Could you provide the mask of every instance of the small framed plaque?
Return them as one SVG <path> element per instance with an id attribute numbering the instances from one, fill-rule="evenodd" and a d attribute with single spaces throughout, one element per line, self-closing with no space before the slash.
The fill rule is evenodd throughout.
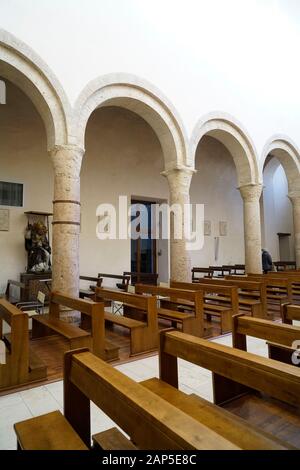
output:
<path id="1" fill-rule="evenodd" d="M 205 220 L 204 223 L 204 235 L 206 236 L 210 236 L 211 234 L 211 221 L 207 220 Z"/>
<path id="2" fill-rule="evenodd" d="M 9 231 L 9 209 L 0 209 L 0 231 Z"/>
<path id="3" fill-rule="evenodd" d="M 219 224 L 219 232 L 220 236 L 227 236 L 227 222 L 225 221 L 220 221 Z"/>

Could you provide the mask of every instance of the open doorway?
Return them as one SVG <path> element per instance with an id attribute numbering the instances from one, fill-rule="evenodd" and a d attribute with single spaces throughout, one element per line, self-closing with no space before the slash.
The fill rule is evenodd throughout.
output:
<path id="1" fill-rule="evenodd" d="M 159 282 L 167 282 L 169 277 L 168 244 L 168 240 L 156 235 L 157 228 L 155 222 L 156 215 L 155 208 L 161 201 L 148 200 L 133 198 L 131 200 L 131 220 L 132 228 L 139 235 L 131 238 L 131 272 L 157 274 Z M 161 228 L 162 220 L 160 216 L 159 221 L 159 234 L 161 234 Z"/>

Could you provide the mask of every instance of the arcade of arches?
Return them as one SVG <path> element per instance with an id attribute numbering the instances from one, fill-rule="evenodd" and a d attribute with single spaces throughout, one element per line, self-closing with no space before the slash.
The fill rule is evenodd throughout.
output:
<path id="1" fill-rule="evenodd" d="M 70 141 L 49 146 L 49 137 L 45 131 L 45 122 L 30 97 L 25 94 L 17 79 L 15 84 L 2 74 L 6 87 L 6 105 L 1 106 L 1 180 L 24 183 L 24 207 L 10 209 L 10 232 L 1 233 L 2 259 L 7 268 L 1 275 L 0 283 L 3 289 L 8 278 L 16 278 L 24 269 L 26 262 L 23 246 L 24 210 L 42 210 L 50 212 L 54 200 L 54 218 L 52 228 L 53 266 L 53 288 L 76 294 L 78 290 L 79 271 L 91 275 L 95 272 L 130 271 L 131 255 L 130 240 L 98 240 L 95 234 L 97 205 L 101 203 L 112 203 L 117 206 L 119 195 L 126 195 L 129 201 L 134 198 L 159 202 L 204 204 L 205 219 L 210 221 L 210 235 L 206 235 L 202 250 L 187 251 L 185 240 L 171 240 L 170 245 L 164 240 L 158 240 L 158 251 L 163 257 L 156 263 L 160 281 L 166 282 L 170 276 L 175 280 L 189 280 L 191 266 L 227 265 L 246 262 L 247 272 L 261 273 L 261 246 L 268 248 L 274 260 L 284 257 L 300 264 L 299 191 L 299 162 L 297 152 L 286 143 L 284 150 L 273 148 L 266 157 L 263 171 L 259 171 L 254 150 L 250 149 L 243 132 L 227 122 L 223 129 L 213 121 L 202 131 L 196 145 L 189 146 L 184 134 L 173 136 L 174 129 L 167 130 L 156 110 L 140 113 L 140 106 L 128 105 L 129 101 L 113 98 L 103 107 L 93 110 L 86 123 L 84 149 Z M 219 221 L 227 222 L 227 236 L 219 236 Z M 287 243 L 280 245 L 277 233 L 288 234 Z M 178 154 L 176 144 L 186 146 L 185 151 Z M 186 154 L 186 163 L 177 161 Z M 175 139 L 183 139 L 179 144 Z M 156 125 L 150 124 L 157 119 Z"/>

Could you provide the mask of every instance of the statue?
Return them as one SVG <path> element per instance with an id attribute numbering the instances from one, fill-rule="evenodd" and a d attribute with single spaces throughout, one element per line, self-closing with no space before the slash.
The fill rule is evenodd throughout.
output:
<path id="1" fill-rule="evenodd" d="M 27 272 L 47 272 L 51 271 L 51 263 L 50 258 L 51 250 L 47 236 L 48 231 L 46 227 L 43 222 L 39 221 L 32 224 L 28 224 L 27 228 L 25 232 L 25 248 L 28 254 L 28 259 Z"/>

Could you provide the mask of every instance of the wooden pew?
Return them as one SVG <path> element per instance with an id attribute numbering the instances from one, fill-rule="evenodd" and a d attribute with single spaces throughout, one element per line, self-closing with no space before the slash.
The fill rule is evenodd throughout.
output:
<path id="1" fill-rule="evenodd" d="M 57 292 L 50 293 L 49 314 L 37 315 L 33 317 L 32 330 L 32 339 L 58 334 L 64 337 L 69 342 L 69 349 L 74 349 L 80 347 L 89 347 L 94 354 L 106 360 L 114 360 L 118 359 L 118 348 L 105 338 L 104 304 L 100 303 L 96 303 L 88 300 L 74 298 L 68 295 Z M 67 322 L 60 318 L 60 307 L 67 307 L 75 311 L 81 312 L 81 320 L 83 328 L 87 328 L 91 330 L 90 332 L 75 325 Z"/>
<path id="2" fill-rule="evenodd" d="M 286 324 L 290 324 L 291 325 L 293 324 L 293 320 L 298 321 L 300 321 L 300 306 L 287 303 L 283 305 L 281 311 L 282 322 Z"/>
<path id="3" fill-rule="evenodd" d="M 136 284 L 135 289 L 136 294 L 150 294 L 160 297 L 164 297 L 160 301 L 162 307 L 157 309 L 157 313 L 159 318 L 170 321 L 172 327 L 181 326 L 182 331 L 196 336 L 203 337 L 204 335 L 203 308 L 203 291 L 190 291 L 150 285 L 140 284 Z"/>
<path id="4" fill-rule="evenodd" d="M 128 292 L 128 288 L 130 279 L 130 276 L 128 275 L 116 275 L 112 274 L 98 273 L 98 278 L 102 278 L 102 282 L 104 278 L 118 280 L 122 281 L 117 283 L 116 282 L 116 287 L 121 290 L 127 292 Z M 106 288 L 107 287 L 102 284 L 100 287 Z"/>
<path id="5" fill-rule="evenodd" d="M 240 275 L 245 275 L 245 265 L 243 264 L 235 264 L 234 267 L 234 272 L 231 274 Z"/>
<path id="6" fill-rule="evenodd" d="M 99 287 L 101 287 L 102 281 L 98 274 L 98 277 L 84 276 L 80 276 L 80 280 L 86 281 L 93 282 L 93 284 L 89 286 L 89 289 L 80 289 L 79 292 L 79 296 L 81 299 L 88 298 L 92 299 L 94 295 L 94 291 L 96 286 Z"/>
<path id="7" fill-rule="evenodd" d="M 267 432 L 273 435 L 274 439 L 280 439 L 287 447 L 292 446 L 300 448 L 300 414 L 299 410 L 300 398 L 300 369 L 291 365 L 285 364 L 244 351 L 212 342 L 176 331 L 165 331 L 161 333 L 159 359 L 160 363 L 160 381 L 165 382 L 178 389 L 178 358 L 188 361 L 212 371 L 212 376 L 214 396 L 214 403 L 236 415 L 245 418 L 250 430 L 254 424 L 263 432 Z M 246 434 L 246 441 L 251 445 L 250 437 Z M 257 323 L 263 320 L 255 319 Z"/>
<path id="8" fill-rule="evenodd" d="M 268 345 L 269 357 L 278 361 L 293 365 L 297 365 L 293 362 L 293 358 L 297 349 L 293 346 L 294 342 L 300 341 L 300 328 L 295 326 L 284 324 L 280 324 L 273 321 L 251 318 L 241 314 L 233 317 L 233 347 L 247 351 L 247 344 L 246 337 L 250 336 L 266 340 Z"/>
<path id="9" fill-rule="evenodd" d="M 248 276 L 228 276 L 227 279 L 239 279 L 244 280 L 246 279 L 250 281 L 263 282 L 265 285 L 267 300 L 266 299 L 268 313 L 277 312 L 280 310 L 282 304 L 292 299 L 292 284 L 290 280 L 286 278 L 282 278 L 278 276 L 273 276 L 254 274 L 248 274 Z M 258 298 L 258 294 L 252 293 L 253 298 Z"/>
<path id="10" fill-rule="evenodd" d="M 8 280 L 7 282 L 7 286 L 4 294 L 3 295 L 1 294 L 0 298 L 4 298 L 9 302 L 14 305 L 21 301 L 21 291 L 25 292 L 26 287 L 24 283 L 18 281 L 12 280 Z M 19 291 L 19 295 L 17 298 L 12 292 L 13 289 L 18 289 Z"/>
<path id="11" fill-rule="evenodd" d="M 233 278 L 228 279 L 226 275 L 224 279 L 203 279 L 202 283 L 209 284 L 222 285 L 229 286 L 236 286 L 238 289 L 239 311 L 245 311 L 249 313 L 254 317 L 262 318 L 266 316 L 266 289 L 264 283 L 237 279 Z M 222 296 L 218 296 L 219 301 L 224 303 L 228 303 L 228 299 L 224 298 L 222 300 Z M 257 299 L 253 299 L 252 296 L 253 293 L 258 294 Z"/>
<path id="12" fill-rule="evenodd" d="M 203 277 L 212 277 L 213 275 L 213 269 L 210 268 L 194 267 L 192 269 L 192 282 L 200 282 Z M 201 274 L 204 276 L 197 276 L 197 274 Z"/>
<path id="13" fill-rule="evenodd" d="M 29 326 L 28 328 L 29 319 L 26 313 L 21 311 L 11 304 L 5 299 L 0 299 L 0 339 L 4 342 L 0 345 L 5 348 L 5 364 L 0 364 L 0 390 L 6 389 L 18 385 L 25 384 L 45 379 L 47 375 L 47 369 L 45 365 L 31 350 L 29 344 Z M 3 320 L 11 326 L 11 333 L 3 336 Z"/>
<path id="14" fill-rule="evenodd" d="M 78 350 L 65 353 L 64 370 L 64 417 L 57 412 L 51 413 L 15 424 L 19 448 L 29 450 L 86 449 L 91 447 L 90 400 L 113 420 L 130 438 L 126 448 L 119 440 L 114 438 L 112 430 L 106 431 L 96 437 L 102 444 L 105 440 L 103 435 L 109 432 L 110 438 L 109 449 L 116 450 L 137 448 L 146 450 L 238 450 L 244 447 L 235 442 L 236 438 L 231 435 L 224 437 L 223 429 L 215 422 L 215 426 L 204 424 L 201 419 L 193 416 L 175 404 L 171 403 L 150 390 L 126 376 L 86 350 Z M 246 430 L 255 448 L 278 449 L 285 449 L 284 445 L 258 431 Z M 237 434 L 246 435 L 245 428 L 240 426 Z M 237 418 L 234 422 L 239 423 Z"/>
<path id="15" fill-rule="evenodd" d="M 117 315 L 105 310 L 105 322 L 114 325 L 122 326 L 130 331 L 130 354 L 131 356 L 157 349 L 158 335 L 157 306 L 155 297 L 147 297 L 139 295 L 101 288 L 96 288 L 95 295 L 95 300 L 119 302 L 123 304 L 124 316 Z M 134 311 L 139 319 L 126 317 L 126 307 L 129 307 L 128 312 Z"/>
<path id="16" fill-rule="evenodd" d="M 300 271 L 294 270 L 291 271 L 286 271 L 272 272 L 266 275 L 267 277 L 288 279 L 290 281 L 291 285 L 291 291 L 292 299 L 295 303 L 300 301 Z"/>
<path id="17" fill-rule="evenodd" d="M 215 316 L 220 319 L 221 334 L 230 332 L 232 327 L 232 315 L 238 314 L 238 297 L 237 288 L 231 285 L 225 286 L 212 281 L 203 279 L 203 282 L 199 283 L 187 283 L 174 281 L 170 280 L 170 286 L 173 288 L 190 290 L 191 291 L 204 291 L 204 313 L 209 321 L 211 321 L 211 317 Z M 226 304 L 224 306 L 224 299 Z"/>
<path id="18" fill-rule="evenodd" d="M 279 271 L 296 270 L 296 262 L 294 261 L 279 261 L 273 263 L 279 273 Z"/>
<path id="19" fill-rule="evenodd" d="M 130 272 L 124 271 L 123 274 L 125 276 L 130 276 L 131 281 L 131 285 L 135 285 L 137 283 L 141 283 L 157 285 L 158 279 L 158 273 L 148 273 L 134 272 Z"/>

